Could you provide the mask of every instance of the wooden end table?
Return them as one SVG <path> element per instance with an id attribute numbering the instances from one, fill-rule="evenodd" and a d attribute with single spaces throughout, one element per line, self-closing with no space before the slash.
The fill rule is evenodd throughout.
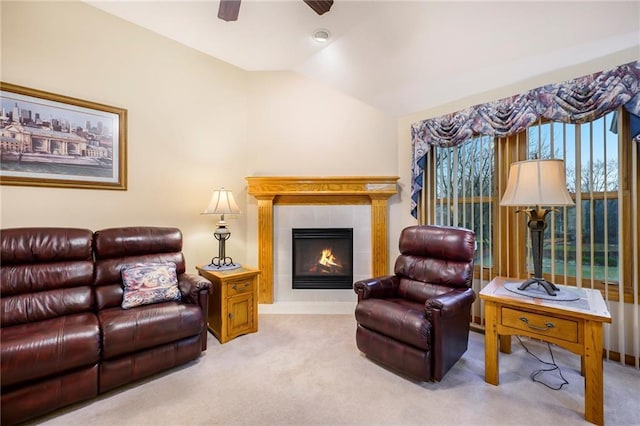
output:
<path id="1" fill-rule="evenodd" d="M 211 281 L 213 285 L 212 293 L 209 298 L 207 325 L 210 332 L 223 344 L 237 336 L 258 331 L 258 280 L 259 270 L 246 267 L 229 270 L 215 270 L 203 269 L 203 265 L 196 267 L 200 275 Z"/>
<path id="2" fill-rule="evenodd" d="M 602 323 L 611 323 L 611 317 L 599 290 L 581 289 L 585 295 L 578 303 L 558 302 L 520 295 L 507 290 L 504 286 L 506 282 L 521 282 L 525 280 L 502 277 L 495 277 L 480 293 L 480 297 L 485 303 L 485 382 L 495 385 L 499 385 L 499 367 L 498 344 L 502 353 L 510 353 L 511 343 L 511 335 L 523 335 L 558 345 L 581 356 L 581 372 L 585 381 L 585 420 L 600 425 L 604 424 L 603 395 L 603 344 Z"/>

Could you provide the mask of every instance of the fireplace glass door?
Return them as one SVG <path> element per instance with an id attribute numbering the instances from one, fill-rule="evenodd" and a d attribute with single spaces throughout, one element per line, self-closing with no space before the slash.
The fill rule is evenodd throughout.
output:
<path id="1" fill-rule="evenodd" d="M 353 282 L 353 228 L 293 228 L 292 232 L 293 274 L 292 272 L 293 281 L 292 285 L 294 289 L 351 289 Z"/>

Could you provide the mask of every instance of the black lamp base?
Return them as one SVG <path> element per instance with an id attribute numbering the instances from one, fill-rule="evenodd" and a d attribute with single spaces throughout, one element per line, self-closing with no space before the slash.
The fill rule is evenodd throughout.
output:
<path id="1" fill-rule="evenodd" d="M 518 290 L 526 290 L 531 284 L 536 284 L 544 288 L 545 291 L 551 296 L 556 296 L 556 292 L 560 289 L 552 283 L 543 278 L 532 277 L 521 284 L 518 288 Z"/>
<path id="2" fill-rule="evenodd" d="M 223 218 L 218 224 L 218 227 L 214 233 L 214 237 L 219 243 L 219 253 L 217 257 L 212 258 L 211 263 L 208 265 L 209 269 L 228 270 L 240 268 L 241 265 L 234 263 L 231 257 L 226 256 L 226 251 L 225 244 L 227 239 L 229 239 L 231 234 L 226 227 L 226 223 Z"/>
<path id="3" fill-rule="evenodd" d="M 529 216 L 528 225 L 531 235 L 532 256 L 534 265 L 534 277 L 528 279 L 517 289 L 524 290 L 533 284 L 538 284 L 544 288 L 548 295 L 555 296 L 559 288 L 542 277 L 543 236 L 545 228 L 547 227 L 546 216 L 554 209 L 543 209 L 538 206 L 534 209 L 521 210 Z"/>
<path id="4" fill-rule="evenodd" d="M 219 257 L 215 257 L 211 259 L 211 263 L 207 266 L 214 267 L 221 269 L 231 269 L 238 268 L 241 266 L 238 264 L 234 264 L 232 258 L 230 257 L 225 257 L 223 258 Z"/>

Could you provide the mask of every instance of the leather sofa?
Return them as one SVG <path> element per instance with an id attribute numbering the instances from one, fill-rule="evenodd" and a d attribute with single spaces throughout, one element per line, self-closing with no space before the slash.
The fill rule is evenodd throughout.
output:
<path id="1" fill-rule="evenodd" d="M 471 315 L 471 306 L 476 297 L 472 287 L 475 244 L 475 234 L 469 229 L 427 225 L 406 227 L 401 233 L 399 243 L 400 254 L 395 263 L 393 275 L 367 279 L 354 283 L 354 289 L 358 296 L 355 314 L 357 323 L 356 340 L 357 347 L 369 358 L 416 381 L 440 381 L 446 373 L 460 358 L 467 349 Z"/>
<path id="2" fill-rule="evenodd" d="M 206 348 L 206 319 L 211 283 L 200 276 L 185 273 L 185 263 L 182 251 L 182 235 L 179 229 L 151 227 L 108 228 L 94 233 L 86 229 L 64 228 L 14 228 L 1 231 L 0 303 L 1 417 L 3 425 L 19 423 L 42 415 L 64 406 L 93 398 L 104 392 L 198 358 Z M 176 300 L 138 306 L 128 309 L 122 309 L 123 289 L 121 270 L 125 265 L 153 262 L 174 262 L 179 291 Z"/>

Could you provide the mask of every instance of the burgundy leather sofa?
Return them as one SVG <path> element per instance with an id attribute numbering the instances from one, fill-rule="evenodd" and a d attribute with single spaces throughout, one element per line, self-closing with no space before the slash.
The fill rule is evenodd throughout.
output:
<path id="1" fill-rule="evenodd" d="M 354 283 L 354 289 L 358 296 L 358 303 L 355 310 L 357 324 L 356 339 L 357 347 L 369 358 L 416 381 L 440 381 L 446 373 L 460 358 L 467 349 L 472 304 L 476 297 L 472 288 L 475 242 L 475 234 L 470 230 L 458 228 L 423 225 L 405 228 L 401 233 L 399 243 L 400 255 L 395 262 L 394 275 L 368 279 Z"/>
<path id="2" fill-rule="evenodd" d="M 1 411 L 2 424 L 13 424 L 37 417 L 64 406 L 96 397 L 100 393 L 198 358 L 206 346 L 206 316 L 211 283 L 202 277 L 185 273 L 185 262 L 182 253 L 182 233 L 176 228 L 133 227 L 108 229 L 94 233 L 85 229 L 59 228 L 14 228 L 1 231 L 0 303 Z M 125 263 L 170 261 L 175 263 L 181 300 L 151 304 L 128 309 L 120 308 L 123 293 L 120 270 Z"/>

